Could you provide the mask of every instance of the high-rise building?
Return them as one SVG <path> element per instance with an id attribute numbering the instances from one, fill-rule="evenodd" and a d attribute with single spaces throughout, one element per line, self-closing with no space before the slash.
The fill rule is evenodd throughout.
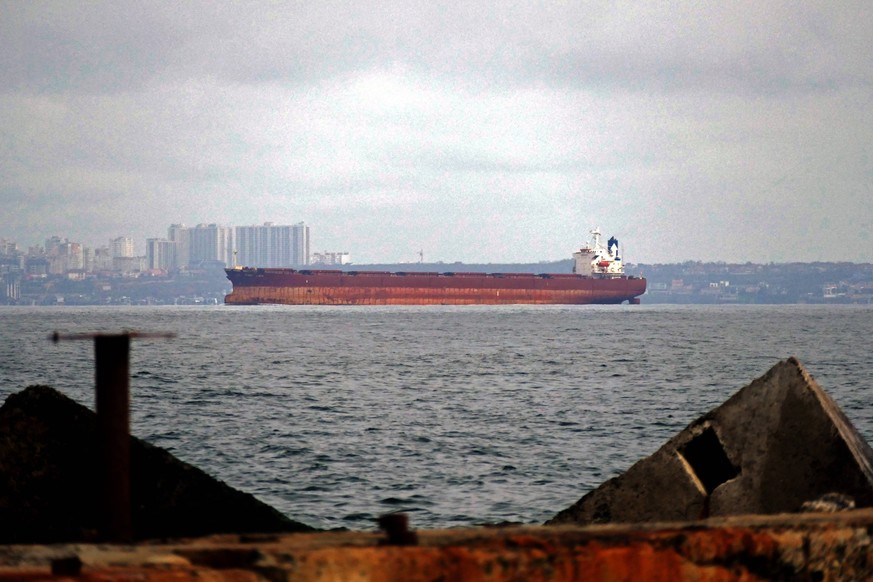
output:
<path id="1" fill-rule="evenodd" d="M 309 226 L 302 222 L 294 226 L 294 239 L 292 248 L 293 252 L 294 264 L 301 265 L 308 265 L 310 261 L 310 233 Z"/>
<path id="2" fill-rule="evenodd" d="M 309 264 L 309 227 L 302 222 L 296 225 L 275 225 L 269 222 L 259 226 L 248 226 L 236 227 L 235 231 L 236 239 L 236 250 L 235 265 L 254 267 L 291 267 Z"/>
<path id="3" fill-rule="evenodd" d="M 190 247 L 189 238 L 188 234 L 189 228 L 182 224 L 172 224 L 168 229 L 168 240 L 175 243 L 175 263 L 174 268 L 180 269 L 189 267 Z"/>
<path id="4" fill-rule="evenodd" d="M 62 239 L 56 235 L 49 238 L 45 240 L 45 248 L 44 250 L 47 255 L 57 254 L 57 249 L 62 243 L 67 242 L 67 239 Z"/>
<path id="5" fill-rule="evenodd" d="M 132 237 L 126 236 L 122 236 L 110 240 L 110 250 L 112 258 L 129 257 L 134 257 L 134 243 Z"/>
<path id="6" fill-rule="evenodd" d="M 52 245 L 52 251 L 48 254 L 49 264 L 49 273 L 62 275 L 72 271 L 80 271 L 84 269 L 84 257 L 83 248 L 80 243 L 75 243 L 64 240 L 56 245 Z"/>
<path id="7" fill-rule="evenodd" d="M 172 224 L 168 230 L 168 241 L 175 244 L 175 259 L 174 268 L 182 269 L 196 267 L 209 262 L 220 262 L 228 265 L 232 265 L 234 243 L 233 228 L 214 224 L 200 224 L 194 227 L 187 227 L 183 224 Z"/>
<path id="8" fill-rule="evenodd" d="M 94 249 L 92 259 L 92 271 L 99 272 L 111 271 L 113 267 L 113 261 L 111 253 L 108 247 L 101 247 Z"/>
<path id="9" fill-rule="evenodd" d="M 17 254 L 20 252 L 17 244 L 15 241 L 4 239 L 6 238 L 0 238 L 0 255 L 7 256 Z"/>
<path id="10" fill-rule="evenodd" d="M 206 262 L 220 262 L 230 266 L 233 261 L 234 240 L 233 239 L 233 228 L 212 224 L 201 224 L 187 230 L 189 256 L 187 267 L 196 266 Z"/>
<path id="11" fill-rule="evenodd" d="M 150 270 L 162 270 L 168 272 L 176 268 L 176 253 L 177 243 L 166 239 L 150 238 L 146 240 L 146 268 Z"/>

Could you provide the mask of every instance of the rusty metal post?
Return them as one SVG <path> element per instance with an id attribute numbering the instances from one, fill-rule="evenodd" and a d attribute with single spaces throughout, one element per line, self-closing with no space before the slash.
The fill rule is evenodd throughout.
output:
<path id="1" fill-rule="evenodd" d="M 98 464 L 98 519 L 100 536 L 106 541 L 121 542 L 133 540 L 130 482 L 131 467 L 130 452 L 130 382 L 129 369 L 130 339 L 135 338 L 174 338 L 174 333 L 152 333 L 126 332 L 118 334 L 89 333 L 81 334 L 61 334 L 56 331 L 49 337 L 54 343 L 63 340 L 94 340 L 95 367 Z"/>
<path id="2" fill-rule="evenodd" d="M 133 539 L 130 493 L 130 432 L 129 428 L 130 408 L 129 358 L 130 334 L 94 335 L 96 379 L 96 407 L 100 461 L 100 518 L 101 536 L 110 541 L 129 541 Z"/>

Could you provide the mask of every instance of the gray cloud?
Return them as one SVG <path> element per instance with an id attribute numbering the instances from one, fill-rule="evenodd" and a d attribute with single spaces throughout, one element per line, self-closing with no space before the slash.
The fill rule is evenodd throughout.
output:
<path id="1" fill-rule="evenodd" d="M 160 12 L 149 10 L 146 5 L 130 2 L 108 3 L 26 2 L 11 0 L 2 3 L 3 18 L 0 22 L 1 53 L 0 60 L 0 73 L 6 81 L 6 90 L 54 94 L 73 92 L 101 92 L 134 89 L 168 69 L 184 42 L 183 31 Z"/>
<path id="2" fill-rule="evenodd" d="M 613 226 L 640 261 L 700 259 L 777 260 L 840 257 L 871 261 L 873 220 L 867 201 L 873 179 L 869 136 L 873 134 L 871 18 L 866 3 L 743 3 L 721 4 L 584 2 L 574 4 L 492 3 L 270 3 L 150 2 L 87 3 L 6 1 L 0 9 L 0 200 L 23 208 L 0 222 L 0 235 L 34 242 L 55 233 L 98 244 L 125 231 L 139 238 L 161 235 L 169 222 L 312 222 L 317 245 L 352 251 L 356 260 L 382 260 L 426 243 L 444 260 L 532 260 L 561 257 L 592 225 Z M 820 243 L 837 231 L 848 242 L 852 256 Z M 768 232 L 770 246 L 733 244 L 735 240 L 753 240 Z M 680 247 L 670 238 L 682 230 L 693 244 Z"/>
<path id="3" fill-rule="evenodd" d="M 499 86 L 544 82 L 583 87 L 622 86 L 632 89 L 697 87 L 734 91 L 740 88 L 759 91 L 826 88 L 846 84 L 870 85 L 872 56 L 866 48 L 871 20 L 865 3 L 808 3 L 654 4 L 593 2 L 545 5 L 522 3 L 382 3 L 376 6 L 345 2 L 299 3 L 123 2 L 75 4 L 63 2 L 10 2 L 4 3 L 2 73 L 11 86 L 45 91 L 126 89 L 139 87 L 142 83 L 195 78 L 212 78 L 231 83 L 308 83 L 355 71 L 397 67 L 448 79 L 460 77 Z"/>

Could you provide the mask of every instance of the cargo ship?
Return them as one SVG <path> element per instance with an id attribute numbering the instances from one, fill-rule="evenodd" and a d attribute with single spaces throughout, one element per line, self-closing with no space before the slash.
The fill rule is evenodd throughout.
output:
<path id="1" fill-rule="evenodd" d="M 236 267 L 225 270 L 233 286 L 232 292 L 225 297 L 225 303 L 239 305 L 266 304 L 313 305 L 481 305 L 504 304 L 619 304 L 624 302 L 639 304 L 639 298 L 646 290 L 645 278 L 625 275 L 617 240 L 612 236 L 605 247 L 601 242 L 601 230 L 593 229 L 593 240 L 575 252 L 572 273 L 544 273 L 404 272 Z"/>

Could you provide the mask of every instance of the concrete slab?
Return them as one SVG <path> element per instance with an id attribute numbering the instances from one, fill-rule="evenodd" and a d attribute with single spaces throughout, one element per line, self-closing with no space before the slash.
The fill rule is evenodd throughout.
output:
<path id="1" fill-rule="evenodd" d="M 546 524 L 674 521 L 743 514 L 769 514 L 800 511 L 804 503 L 834 492 L 850 497 L 859 508 L 873 505 L 873 452 L 839 408 L 796 359 L 791 358 L 778 364 L 715 409 L 699 418 L 671 439 L 651 456 L 636 463 L 622 475 L 609 480 L 551 519 Z"/>

